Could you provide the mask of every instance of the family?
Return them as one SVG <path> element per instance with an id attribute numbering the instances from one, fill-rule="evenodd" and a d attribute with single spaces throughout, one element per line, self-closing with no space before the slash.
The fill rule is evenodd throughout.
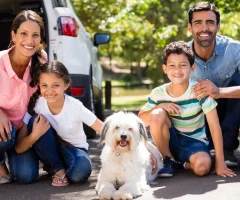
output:
<path id="1" fill-rule="evenodd" d="M 164 167 L 158 172 L 158 177 L 172 177 L 176 167 L 180 165 L 200 176 L 214 173 L 224 177 L 232 177 L 237 175 L 229 168 L 238 165 L 234 152 L 238 147 L 238 134 L 240 122 L 240 43 L 228 37 L 216 35 L 220 28 L 220 13 L 214 5 L 207 2 L 200 2 L 189 9 L 188 15 L 189 19 L 188 29 L 192 34 L 193 40 L 187 43 L 180 41 L 173 42 L 167 45 L 163 52 L 163 71 L 171 81 L 153 89 L 146 103 L 138 114 L 146 126 L 150 126 L 150 133 L 163 158 Z M 44 24 L 40 16 L 35 12 L 28 9 L 19 13 L 14 19 L 11 30 L 11 41 L 8 49 L 0 52 L 0 184 L 9 183 L 14 180 L 24 183 L 30 183 L 38 179 L 39 167 L 39 160 L 44 164 L 43 168 L 52 175 L 52 186 L 66 186 L 70 183 L 80 183 L 86 181 L 92 172 L 92 164 L 88 152 L 88 145 L 82 122 L 94 129 L 97 133 L 101 133 L 103 122 L 87 109 L 83 105 L 79 100 L 65 94 L 71 82 L 69 74 L 65 66 L 57 61 L 48 62 L 48 58 L 44 49 L 45 45 L 42 40 L 45 34 Z M 6 156 L 9 160 L 6 166 Z M 153 158 L 153 165 L 157 160 Z"/>

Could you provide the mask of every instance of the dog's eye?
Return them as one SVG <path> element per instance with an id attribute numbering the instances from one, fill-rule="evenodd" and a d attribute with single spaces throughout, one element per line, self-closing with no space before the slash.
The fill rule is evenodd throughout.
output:
<path id="1" fill-rule="evenodd" d="M 129 128 L 129 131 L 133 131 L 133 128 Z"/>
<path id="2" fill-rule="evenodd" d="M 117 131 L 120 127 L 118 126 L 116 126 Z"/>

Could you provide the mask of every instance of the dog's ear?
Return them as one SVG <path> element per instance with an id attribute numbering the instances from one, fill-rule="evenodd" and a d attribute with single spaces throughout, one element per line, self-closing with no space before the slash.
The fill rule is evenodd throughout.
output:
<path id="1" fill-rule="evenodd" d="M 107 120 L 104 124 L 101 132 L 100 140 L 99 141 L 100 145 L 104 143 L 106 135 L 107 132 L 109 127 L 110 121 L 111 120 Z"/>
<path id="2" fill-rule="evenodd" d="M 139 130 L 140 134 L 140 136 L 142 136 L 145 142 L 148 140 L 148 137 L 146 129 L 144 125 L 141 121 L 138 121 Z"/>

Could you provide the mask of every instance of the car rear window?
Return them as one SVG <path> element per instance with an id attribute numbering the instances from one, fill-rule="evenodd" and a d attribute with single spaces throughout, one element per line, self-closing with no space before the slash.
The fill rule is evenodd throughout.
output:
<path id="1" fill-rule="evenodd" d="M 53 6 L 54 7 L 67 7 L 67 3 L 66 0 L 52 0 Z"/>

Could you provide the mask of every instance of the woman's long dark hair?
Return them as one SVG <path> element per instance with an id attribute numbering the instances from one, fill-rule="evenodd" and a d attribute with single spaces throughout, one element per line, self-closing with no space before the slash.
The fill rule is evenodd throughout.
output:
<path id="1" fill-rule="evenodd" d="M 70 76 L 68 71 L 67 68 L 60 62 L 55 60 L 41 65 L 40 65 L 37 71 L 36 76 L 34 76 L 35 80 L 33 81 L 36 82 L 38 85 L 39 83 L 39 79 L 41 74 L 44 73 L 53 73 L 59 78 L 63 79 L 64 83 L 66 84 L 70 84 L 71 82 Z M 40 95 L 40 91 L 39 86 L 37 90 L 31 97 L 28 106 L 28 113 L 32 115 L 32 116 L 36 114 L 34 110 L 34 109 L 36 102 Z"/>
<path id="2" fill-rule="evenodd" d="M 41 42 L 36 53 L 32 56 L 32 60 L 31 64 L 30 73 L 32 80 L 30 83 L 31 88 L 32 87 L 34 87 L 38 84 L 37 83 L 33 81 L 37 79 L 33 77 L 35 76 L 38 66 L 39 68 L 40 63 L 38 57 L 41 57 L 41 49 L 42 51 L 45 47 L 46 46 L 43 41 L 42 41 L 45 35 L 45 32 L 44 23 L 41 17 L 35 12 L 31 10 L 25 10 L 21 12 L 15 17 L 15 18 L 12 24 L 11 31 L 13 31 L 16 35 L 17 31 L 22 23 L 27 21 L 30 20 L 35 22 L 39 25 L 40 29 Z M 14 44 L 14 43 L 11 39 L 9 46 L 8 46 L 9 48 L 13 46 Z"/>

